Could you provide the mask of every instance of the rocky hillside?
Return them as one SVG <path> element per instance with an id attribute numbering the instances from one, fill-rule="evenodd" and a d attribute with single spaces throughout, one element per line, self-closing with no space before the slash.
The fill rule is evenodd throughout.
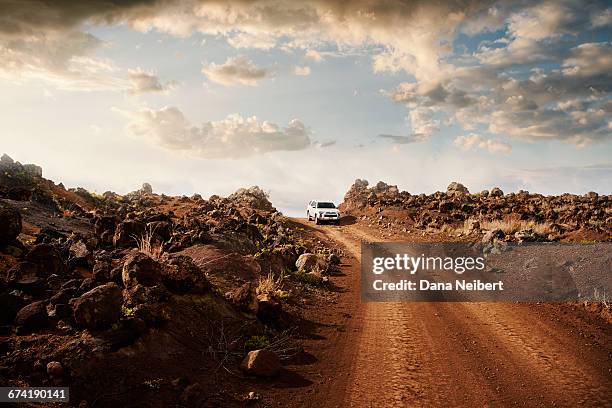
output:
<path id="1" fill-rule="evenodd" d="M 438 192 L 431 194 L 412 194 L 381 182 L 370 188 L 366 180 L 356 180 L 345 196 L 341 209 L 357 218 L 360 222 L 386 229 L 403 228 L 403 232 L 413 232 L 421 235 L 436 234 L 455 236 L 475 237 L 489 233 L 498 239 L 524 241 L 597 240 L 610 240 L 612 236 L 612 196 L 599 195 L 593 191 L 584 195 L 565 194 L 558 196 L 546 196 L 525 191 L 505 193 L 498 187 L 471 194 L 466 187 L 456 182 L 451 183 L 445 192 Z"/>
<path id="2" fill-rule="evenodd" d="M 4 155 L 0 161 L 0 382 L 4 385 L 70 385 L 72 402 L 80 406 L 128 406 L 137 393 L 140 406 L 242 406 L 244 402 L 260 398 L 249 390 L 249 378 L 272 376 L 301 353 L 299 337 L 304 335 L 300 322 L 303 308 L 324 291 L 338 256 L 320 244 L 302 238 L 292 223 L 275 210 L 264 192 L 257 187 L 241 189 L 228 197 L 171 197 L 154 193 L 150 184 L 123 196 L 109 191 L 99 195 L 80 188 L 70 189 L 43 178 L 41 167 L 21 164 Z"/>

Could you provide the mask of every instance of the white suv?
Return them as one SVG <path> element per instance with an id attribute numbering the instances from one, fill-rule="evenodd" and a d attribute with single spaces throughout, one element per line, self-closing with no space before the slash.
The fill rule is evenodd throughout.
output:
<path id="1" fill-rule="evenodd" d="M 321 201 L 313 200 L 309 202 L 306 213 L 308 221 L 314 220 L 317 225 L 324 221 L 328 221 L 338 223 L 340 219 L 340 212 L 332 202 L 326 201 Z"/>

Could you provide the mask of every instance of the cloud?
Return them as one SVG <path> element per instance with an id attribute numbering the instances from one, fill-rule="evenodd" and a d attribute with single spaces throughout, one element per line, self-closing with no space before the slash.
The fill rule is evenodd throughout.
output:
<path id="1" fill-rule="evenodd" d="M 386 134 L 381 134 L 377 136 L 380 138 L 390 140 L 393 144 L 409 144 L 418 142 L 423 141 L 417 137 L 413 136 L 405 136 Z"/>
<path id="2" fill-rule="evenodd" d="M 279 1 L 263 0 L 241 1 L 155 0 L 90 0 L 75 8 L 70 2 L 33 1 L 4 4 L 0 18 L 0 76 L 14 80 L 41 79 L 72 89 L 127 89 L 131 86 L 128 76 L 111 63 L 94 55 L 103 42 L 83 30 L 90 25 L 125 25 L 144 32 L 152 30 L 183 37 L 197 32 L 224 37 L 233 48 L 277 49 L 304 52 L 307 60 L 320 61 L 327 55 L 371 55 L 373 72 L 407 72 L 410 80 L 391 93 L 393 100 L 406 105 L 410 134 L 423 139 L 430 137 L 445 125 L 456 124 L 469 132 L 486 132 L 529 140 L 559 140 L 580 145 L 611 139 L 610 120 L 605 114 L 612 86 L 609 42 L 594 43 L 594 38 L 606 38 L 593 30 L 610 29 L 612 11 L 605 1 L 540 0 L 534 2 L 473 0 L 457 1 L 330 0 Z M 211 81 L 226 85 L 236 84 L 255 85 L 271 75 L 269 69 L 257 66 L 245 57 L 233 57 L 221 64 L 206 65 L 202 71 Z M 460 34 L 472 35 L 493 32 L 498 38 L 488 40 L 475 50 L 458 55 L 455 46 Z M 158 85 L 150 78 L 153 90 Z"/>
<path id="3" fill-rule="evenodd" d="M 324 58 L 323 58 L 322 54 L 317 51 L 313 49 L 309 49 L 305 54 L 305 58 L 306 58 L 315 62 L 319 62 L 323 61 Z"/>
<path id="4" fill-rule="evenodd" d="M 591 77 L 603 75 L 607 78 L 610 78 L 610 72 L 612 72 L 612 43 L 583 43 L 571 49 L 570 55 L 563 62 L 563 73 L 567 76 L 574 76 Z"/>
<path id="5" fill-rule="evenodd" d="M 220 84 L 229 86 L 239 84 L 253 86 L 257 86 L 259 82 L 271 74 L 268 69 L 256 66 L 252 61 L 243 56 L 229 57 L 223 64 L 218 64 L 212 63 L 202 68 L 202 72 L 212 81 Z"/>
<path id="6" fill-rule="evenodd" d="M 139 94 L 151 92 L 165 92 L 170 90 L 174 87 L 174 82 L 161 83 L 158 77 L 154 74 L 143 70 L 139 68 L 128 70 L 128 76 L 131 86 L 128 92 L 132 94 Z"/>
<path id="7" fill-rule="evenodd" d="M 266 121 L 261 122 L 254 116 L 245 118 L 238 114 L 233 114 L 220 121 L 208 121 L 199 126 L 192 124 L 177 107 L 166 107 L 158 110 L 146 109 L 136 112 L 118 111 L 129 119 L 128 130 L 133 136 L 141 138 L 165 149 L 185 152 L 190 155 L 205 158 L 240 158 L 275 151 L 291 151 L 305 149 L 310 146 L 310 131 L 301 121 L 294 119 L 285 127 Z"/>
<path id="8" fill-rule="evenodd" d="M 259 48 L 268 49 L 274 46 L 290 49 L 306 49 L 308 56 L 317 62 L 322 55 L 314 54 L 324 47 L 330 47 L 375 50 L 376 71 L 389 71 L 404 70 L 422 78 L 439 71 L 441 58 L 453 51 L 449 44 L 462 27 L 471 21 L 480 19 L 489 12 L 491 2 L 478 0 L 433 2 L 418 0 L 409 2 L 380 0 L 347 2 L 340 0 L 327 1 L 307 0 L 301 2 L 257 0 L 253 1 L 204 2 L 192 1 L 166 1 L 120 13 L 115 19 L 121 19 L 134 28 L 143 31 L 156 30 L 178 36 L 187 36 L 195 32 L 225 36 L 229 44 L 238 48 Z M 493 18 L 487 24 L 492 25 Z"/>
<path id="9" fill-rule="evenodd" d="M 473 150 L 477 148 L 487 151 L 492 154 L 510 154 L 513 148 L 507 143 L 497 140 L 485 138 L 477 134 L 472 133 L 468 135 L 458 137 L 454 139 L 454 144 L 465 151 Z"/>
<path id="10" fill-rule="evenodd" d="M 264 50 L 268 50 L 275 47 L 278 42 L 273 34 L 264 32 L 258 32 L 252 33 L 240 32 L 228 38 L 228 43 L 233 47 L 238 49 L 243 48 L 247 48 Z"/>
<path id="11" fill-rule="evenodd" d="M 303 67 L 297 66 L 294 69 L 294 74 L 300 76 L 306 76 L 310 75 L 311 71 L 310 67 L 306 66 Z"/>
<path id="12" fill-rule="evenodd" d="M 409 110 L 408 116 L 413 134 L 414 137 L 420 140 L 425 140 L 440 129 L 440 121 L 434 118 L 435 110 L 431 108 L 418 106 Z"/>
<path id="13" fill-rule="evenodd" d="M 23 1 L 3 2 L 0 8 L 0 78 L 14 82 L 24 82 L 30 80 L 42 80 L 63 89 L 78 90 L 121 90 L 126 88 L 126 81 L 112 62 L 95 56 L 95 52 L 103 45 L 102 41 L 82 29 L 83 23 L 89 20 L 94 20 L 100 23 L 111 23 L 121 14 L 135 10 L 140 2 L 135 1 L 121 2 L 117 0 L 94 0 L 80 3 L 77 8 L 70 2 L 33 1 Z"/>

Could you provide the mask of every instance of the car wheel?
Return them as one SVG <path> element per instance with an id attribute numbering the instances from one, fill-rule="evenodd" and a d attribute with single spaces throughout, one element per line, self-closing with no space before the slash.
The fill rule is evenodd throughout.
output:
<path id="1" fill-rule="evenodd" d="M 311 221 L 311 219 L 309 211 L 308 210 L 306 214 L 307 216 L 307 221 Z"/>
<path id="2" fill-rule="evenodd" d="M 315 219 L 315 224 L 318 225 L 320 224 L 320 220 L 318 216 L 315 213 L 314 221 Z"/>

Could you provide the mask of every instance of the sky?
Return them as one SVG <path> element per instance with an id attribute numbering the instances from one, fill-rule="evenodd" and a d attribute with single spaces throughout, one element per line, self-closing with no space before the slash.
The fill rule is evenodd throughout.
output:
<path id="1" fill-rule="evenodd" d="M 526 190 L 546 194 L 598 192 L 612 194 L 612 9 L 606 2 L 570 1 L 395 1 L 391 0 L 327 1 L 92 0 L 87 2 L 0 0 L 0 151 L 24 163 L 35 163 L 43 167 L 44 176 L 69 187 L 81 186 L 100 193 L 109 190 L 126 194 L 148 181 L 156 192 L 170 194 L 228 195 L 239 188 L 257 185 L 269 192 L 273 205 L 288 215 L 300 215 L 311 198 L 340 202 L 355 178 L 367 179 L 372 185 L 381 180 L 413 193 L 444 191 L 451 181 L 460 181 L 473 192 L 499 185 L 504 191 Z"/>

